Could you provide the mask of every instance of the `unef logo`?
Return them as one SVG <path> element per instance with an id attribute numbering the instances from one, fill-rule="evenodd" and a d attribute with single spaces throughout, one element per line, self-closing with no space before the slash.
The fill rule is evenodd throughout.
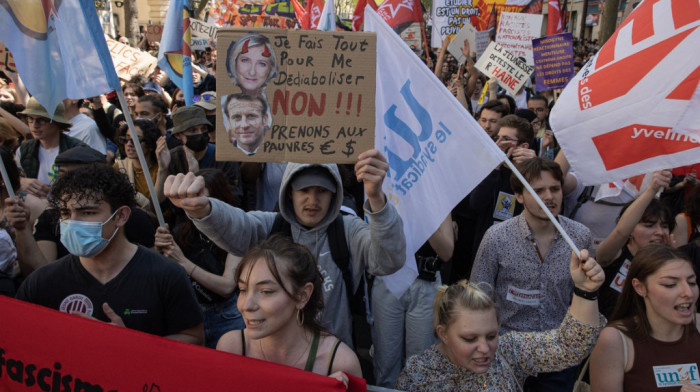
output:
<path id="1" fill-rule="evenodd" d="M 684 28 L 700 21 L 700 3 L 696 0 L 648 0 L 641 3 L 609 39 L 594 59 L 595 71 L 589 76 L 585 68 L 583 78 L 579 81 L 578 92 L 579 105 L 581 110 L 589 109 L 624 95 L 641 82 L 653 68 L 680 45 L 698 26 Z M 689 68 L 688 75 L 667 98 L 689 100 L 698 82 L 698 69 Z M 655 30 L 654 24 L 673 26 L 674 31 L 685 29 L 665 39 L 661 39 L 659 32 Z M 645 46 L 648 39 L 660 41 L 640 50 L 635 50 L 635 45 Z"/>
<path id="2" fill-rule="evenodd" d="M 689 384 L 700 384 L 700 377 L 698 371 L 698 366 L 696 362 L 691 364 L 684 364 L 661 366 L 654 366 L 653 369 L 657 386 L 659 388 L 664 387 L 679 386 Z"/>
<path id="3" fill-rule="evenodd" d="M 60 305 L 59 310 L 66 313 L 80 312 L 85 314 L 89 316 L 93 316 L 93 304 L 90 299 L 86 296 L 82 294 L 73 294 L 63 299 Z"/>
<path id="4" fill-rule="evenodd" d="M 437 151 L 437 146 L 435 142 L 444 143 L 448 136 L 452 134 L 445 124 L 439 121 L 439 129 L 433 132 L 433 121 L 427 109 L 421 105 L 411 91 L 411 82 L 409 78 L 400 89 L 400 94 L 403 99 L 420 126 L 420 131 L 416 132 L 396 114 L 397 106 L 393 103 L 385 113 L 383 119 L 386 127 L 394 133 L 385 135 L 387 143 L 384 149 L 390 169 L 386 176 L 393 181 L 392 187 L 405 195 L 419 180 L 430 164 L 434 162 Z M 434 135 L 435 141 L 429 140 Z M 400 139 L 393 138 L 397 135 Z M 407 159 L 401 158 L 408 155 Z"/>

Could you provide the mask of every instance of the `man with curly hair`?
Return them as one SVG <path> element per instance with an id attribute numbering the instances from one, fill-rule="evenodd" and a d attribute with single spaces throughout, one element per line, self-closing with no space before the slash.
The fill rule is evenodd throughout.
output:
<path id="1" fill-rule="evenodd" d="M 123 229 L 135 204 L 135 192 L 126 175 L 107 165 L 91 165 L 67 172 L 54 183 L 49 201 L 60 213 L 61 241 L 71 254 L 38 269 L 29 275 L 18 290 L 17 298 L 68 313 L 94 319 L 193 344 L 203 344 L 202 314 L 184 270 L 164 257 L 141 246 L 129 242 Z"/>

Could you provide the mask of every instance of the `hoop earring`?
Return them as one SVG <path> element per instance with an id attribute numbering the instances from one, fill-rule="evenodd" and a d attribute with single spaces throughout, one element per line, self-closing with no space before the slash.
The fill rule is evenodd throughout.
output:
<path id="1" fill-rule="evenodd" d="M 297 322 L 299 326 L 303 326 L 304 324 L 304 316 L 303 309 L 298 309 L 297 314 Z"/>

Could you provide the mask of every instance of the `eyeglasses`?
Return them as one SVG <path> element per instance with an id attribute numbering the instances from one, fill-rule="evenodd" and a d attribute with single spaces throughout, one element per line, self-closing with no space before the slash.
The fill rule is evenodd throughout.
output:
<path id="1" fill-rule="evenodd" d="M 506 142 L 513 142 L 517 143 L 521 142 L 517 139 L 512 138 L 507 136 L 497 136 L 496 139 L 497 142 L 501 141 Z"/>
<path id="2" fill-rule="evenodd" d="M 26 120 L 29 125 L 34 124 L 38 126 L 42 126 L 47 124 L 50 123 L 50 119 L 42 117 L 38 117 L 34 118 L 35 117 L 26 116 Z"/>
<path id="3" fill-rule="evenodd" d="M 133 145 L 133 140 L 131 137 L 127 136 L 121 136 L 117 138 L 117 141 L 121 144 L 125 145 L 128 143 L 132 143 Z"/>
<path id="4" fill-rule="evenodd" d="M 205 101 L 207 102 L 216 100 L 216 96 L 212 94 L 204 94 L 200 95 L 196 95 L 192 98 L 194 102 Z"/>

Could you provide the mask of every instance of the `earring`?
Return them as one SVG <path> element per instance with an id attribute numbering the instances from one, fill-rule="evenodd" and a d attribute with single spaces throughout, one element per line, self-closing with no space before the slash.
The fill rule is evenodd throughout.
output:
<path id="1" fill-rule="evenodd" d="M 297 321 L 299 326 L 303 326 L 304 324 L 304 316 L 303 309 L 298 309 L 297 314 Z"/>

